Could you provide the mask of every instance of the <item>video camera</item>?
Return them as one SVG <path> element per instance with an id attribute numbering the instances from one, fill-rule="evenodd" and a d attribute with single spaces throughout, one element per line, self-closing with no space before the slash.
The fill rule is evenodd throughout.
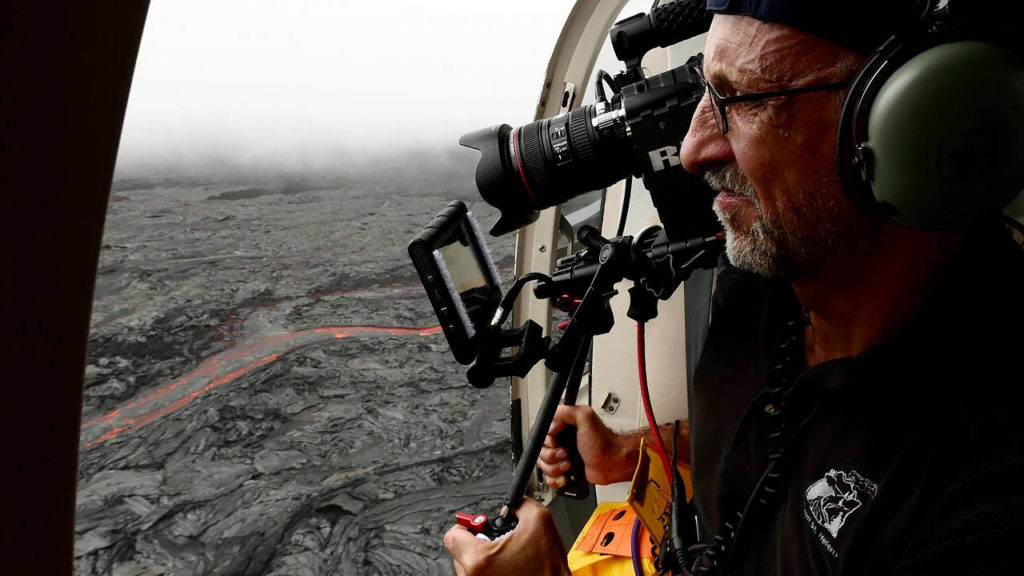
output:
<path id="1" fill-rule="evenodd" d="M 537 220 L 540 210 L 563 203 L 586 192 L 641 176 L 665 227 L 651 226 L 632 236 L 604 239 L 598 230 L 584 225 L 577 234 L 583 249 L 558 261 L 551 276 L 534 271 L 517 279 L 504 296 L 476 221 L 462 202 L 454 201 L 409 244 L 409 253 L 457 361 L 471 365 L 467 378 L 475 387 L 489 386 L 498 377 L 524 376 L 542 359 L 553 377 L 519 460 L 505 502 L 507 512 L 489 522 L 483 515 L 467 520 L 467 528 L 495 536 L 515 527 L 514 511 L 522 500 L 549 425 L 562 398 L 569 404 L 574 403 L 593 336 L 609 332 L 614 322 L 609 301 L 619 280 L 632 279 L 629 316 L 642 323 L 657 315 L 657 301 L 667 299 L 695 269 L 714 267 L 725 237 L 711 207 L 714 195 L 701 178 L 685 172 L 679 159 L 679 148 L 703 93 L 694 68 L 703 63 L 695 56 L 682 66 L 651 77 L 644 77 L 640 59 L 653 47 L 665 47 L 707 31 L 710 21 L 703 0 L 679 0 L 615 23 L 610 33 L 613 49 L 627 69 L 613 77 L 602 71 L 597 74 L 596 103 L 516 128 L 504 124 L 472 132 L 460 138 L 460 144 L 481 151 L 475 179 L 482 197 L 501 212 L 490 233 L 498 237 Z M 533 320 L 511 330 L 502 327 L 523 287 L 533 281 L 535 297 L 548 299 L 572 316 L 555 344 Z M 589 493 L 583 465 L 577 453 L 562 494 L 583 499 Z M 576 430 L 567 427 L 557 440 L 573 455 Z M 605 85 L 612 88 L 611 98 L 606 96 Z"/>
<path id="2" fill-rule="evenodd" d="M 581 241 L 587 248 L 558 261 L 552 276 L 532 274 L 535 295 L 572 314 L 597 273 L 602 246 L 609 243 L 630 244 L 630 266 L 619 271 L 655 300 L 666 300 L 694 268 L 714 266 L 715 259 L 706 256 L 722 230 L 711 208 L 714 194 L 699 177 L 685 172 L 677 156 L 703 91 L 694 68 L 703 65 L 699 57 L 691 57 L 684 65 L 648 78 L 643 75 L 641 60 L 651 48 L 668 46 L 705 32 L 711 23 L 703 0 L 678 0 L 616 22 L 609 33 L 614 52 L 626 67 L 614 77 L 602 71 L 597 74 L 596 103 L 512 129 L 507 123 L 464 134 L 459 143 L 482 152 L 476 170 L 476 183 L 482 197 L 501 213 L 489 232 L 497 237 L 534 222 L 541 211 L 592 190 L 604 188 L 620 180 L 640 176 L 653 199 L 664 227 L 648 229 L 633 237 L 605 240 L 592 229 L 581 230 Z M 462 202 L 453 202 L 410 244 L 409 251 L 457 361 L 473 365 L 468 376 L 472 385 L 484 387 L 500 376 L 522 376 L 546 354 L 548 343 L 538 340 L 542 330 L 528 325 L 512 333 L 499 330 L 524 283 L 520 280 L 504 297 L 477 223 Z M 470 291 L 457 287 L 459 275 L 472 275 Z M 507 348 L 519 349 L 515 359 L 499 355 Z M 610 99 L 605 92 L 606 85 L 613 89 Z"/>
<path id="3" fill-rule="evenodd" d="M 476 184 L 484 200 L 500 210 L 501 216 L 489 231 L 497 237 L 537 221 L 540 210 L 561 204 L 588 191 L 601 189 L 628 177 L 642 177 L 670 238 L 675 241 L 708 233 L 718 227 L 710 209 L 713 195 L 700 178 L 686 172 L 679 161 L 679 146 L 688 129 L 694 111 L 704 94 L 693 69 L 703 63 L 695 56 L 683 65 L 649 78 L 643 76 L 640 59 L 653 47 L 666 47 L 705 32 L 711 22 L 703 0 L 679 0 L 615 23 L 609 34 L 615 54 L 627 67 L 615 76 L 599 70 L 595 87 L 595 103 L 563 114 L 514 128 L 504 123 L 462 136 L 459 144 L 480 151 L 481 157 L 476 170 Z M 612 89 L 611 98 L 606 97 L 605 85 Z"/>

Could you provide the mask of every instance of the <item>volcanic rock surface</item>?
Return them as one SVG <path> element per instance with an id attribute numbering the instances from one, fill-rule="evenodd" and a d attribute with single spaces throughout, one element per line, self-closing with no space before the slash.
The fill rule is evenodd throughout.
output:
<path id="1" fill-rule="evenodd" d="M 507 386 L 500 384 L 484 391 L 471 388 L 450 353 L 405 251 L 407 243 L 451 198 L 465 199 L 485 229 L 495 217 L 468 182 L 458 183 L 443 170 L 395 172 L 374 175 L 222 178 L 170 177 L 115 181 L 108 213 L 95 294 L 84 400 L 76 528 L 75 565 L 78 575 L 354 575 L 451 574 L 451 563 L 440 542 L 456 511 L 496 512 L 511 474 Z M 487 238 L 505 283 L 512 277 L 513 240 Z"/>

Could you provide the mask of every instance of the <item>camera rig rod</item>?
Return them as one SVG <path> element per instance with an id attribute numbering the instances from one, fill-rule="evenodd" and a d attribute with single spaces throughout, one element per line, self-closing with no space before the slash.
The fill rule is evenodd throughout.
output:
<path id="1" fill-rule="evenodd" d="M 504 500 L 504 513 L 493 520 L 492 531 L 497 534 L 501 534 L 514 528 L 517 521 L 513 512 L 521 503 L 536 465 L 544 440 L 564 392 L 578 388 L 592 337 L 587 336 L 579 342 L 571 370 L 553 373 L 552 378 L 544 397 L 542 404 L 514 473 L 512 481 Z M 582 469 L 575 472 L 583 473 Z"/>
<path id="2" fill-rule="evenodd" d="M 499 535 L 515 528 L 516 520 L 513 511 L 521 504 L 545 439 L 563 394 L 568 390 L 566 404 L 573 404 L 593 336 L 609 332 L 614 321 L 609 301 L 616 293 L 612 286 L 626 277 L 631 264 L 631 237 L 623 237 L 610 241 L 598 236 L 587 241 L 601 245 L 598 270 L 558 343 L 550 349 L 545 365 L 552 371 L 552 378 L 515 470 L 512 481 L 504 501 L 505 512 L 492 521 L 492 532 Z M 576 468 L 577 477 L 585 482 L 583 470 Z"/>

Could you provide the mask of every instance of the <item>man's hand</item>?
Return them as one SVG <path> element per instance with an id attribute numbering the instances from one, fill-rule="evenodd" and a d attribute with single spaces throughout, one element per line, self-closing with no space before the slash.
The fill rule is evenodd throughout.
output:
<path id="1" fill-rule="evenodd" d="M 516 512 L 518 526 L 503 538 L 494 543 L 478 538 L 461 525 L 455 525 L 444 536 L 444 545 L 453 558 L 456 576 L 496 575 L 566 576 L 570 574 L 566 559 L 566 552 L 548 509 L 527 498 Z"/>
<path id="2" fill-rule="evenodd" d="M 560 405 L 557 410 L 540 454 L 537 464 L 544 474 L 546 484 L 557 489 L 566 483 L 565 473 L 571 468 L 566 450 L 556 444 L 555 436 L 569 424 L 577 427 L 577 446 L 585 464 L 587 481 L 601 485 L 630 480 L 636 465 L 638 453 L 639 438 L 621 437 L 607 427 L 590 407 Z"/>

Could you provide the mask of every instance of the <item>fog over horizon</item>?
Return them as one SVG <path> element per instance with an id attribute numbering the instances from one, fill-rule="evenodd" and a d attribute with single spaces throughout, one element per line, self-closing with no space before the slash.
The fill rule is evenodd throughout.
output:
<path id="1" fill-rule="evenodd" d="M 155 0 L 150 4 L 124 124 L 115 178 L 194 172 L 330 172 L 371 171 L 382 164 L 420 164 L 434 167 L 471 162 L 476 153 L 458 146 L 458 137 L 467 132 L 499 123 L 518 125 L 532 120 L 551 53 L 573 1 L 569 0 L 524 0 L 513 4 L 456 0 L 432 3 L 403 0 L 388 2 L 308 0 L 298 4 L 272 0 Z"/>

